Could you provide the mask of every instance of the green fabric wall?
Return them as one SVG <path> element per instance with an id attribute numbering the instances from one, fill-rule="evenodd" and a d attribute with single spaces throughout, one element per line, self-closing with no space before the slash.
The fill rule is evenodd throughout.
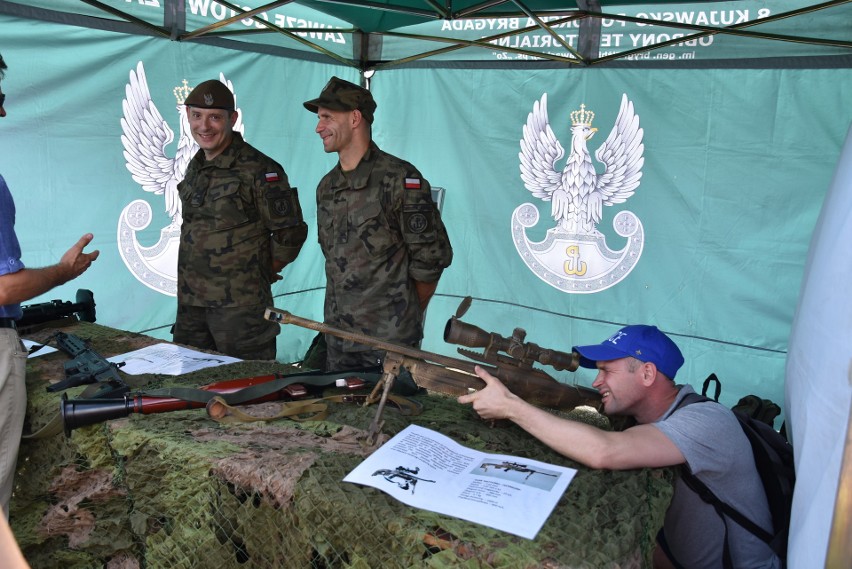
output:
<path id="1" fill-rule="evenodd" d="M 447 188 L 443 214 L 455 249 L 455 262 L 446 272 L 428 312 L 425 348 L 449 354 L 456 350 L 442 341 L 443 325 L 465 294 L 477 298 L 464 320 L 507 336 L 518 325 L 528 331 L 527 340 L 555 349 L 601 341 L 625 323 L 653 323 L 674 336 L 688 359 L 677 380 L 698 385 L 712 371 L 723 380 L 727 404 L 752 391 L 781 403 L 787 343 L 810 237 L 852 115 L 852 69 L 479 69 L 451 68 L 384 69 L 371 78 L 378 106 L 373 132 L 382 149 L 411 161 L 433 185 Z M 249 141 L 283 164 L 298 192 L 311 231 L 305 249 L 275 287 L 277 307 L 320 320 L 324 279 L 316 237 L 314 189 L 336 158 L 323 153 L 313 117 L 300 103 L 316 96 L 331 74 L 357 81 L 356 71 L 339 66 L 0 16 L 0 48 L 10 67 L 3 85 L 8 115 L 0 124 L 0 169 L 17 201 L 17 228 L 28 267 L 53 263 L 83 232 L 92 231 L 102 257 L 83 277 L 33 301 L 72 300 L 77 287 L 94 290 L 99 323 L 168 338 L 176 301 L 141 284 L 124 265 L 118 250 L 117 220 L 123 208 L 135 199 L 147 199 L 156 216 L 139 238 L 152 245 L 168 222 L 162 197 L 144 192 L 127 171 L 121 141 L 122 101 L 130 72 L 142 60 L 155 104 L 178 138 L 177 108 L 171 91 L 186 78 L 191 85 L 224 73 L 234 84 Z M 644 250 L 634 270 L 620 283 L 595 294 L 567 294 L 542 281 L 523 263 L 514 246 L 510 226 L 513 209 L 526 202 L 535 204 L 542 218 L 528 235 L 539 240 L 552 225 L 550 205 L 532 196 L 521 181 L 518 154 L 528 113 L 545 92 L 553 133 L 570 153 L 570 113 L 583 104 L 594 112 L 598 133 L 588 142 L 592 156 L 612 128 L 623 92 L 633 102 L 645 135 L 642 183 L 627 202 L 606 208 L 599 228 L 613 250 L 625 245 L 611 228 L 614 214 L 629 209 L 641 220 L 645 233 Z M 290 327 L 279 338 L 279 359 L 292 362 L 302 355 L 312 334 Z M 594 372 L 560 376 L 590 385 Z M 165 149 L 173 157 L 176 141 Z"/>
<path id="2" fill-rule="evenodd" d="M 536 70 L 413 69 L 380 72 L 371 85 L 378 101 L 377 138 L 382 146 L 415 162 L 433 184 L 446 187 L 445 218 L 458 255 L 438 289 L 443 295 L 470 295 L 490 301 L 475 303 L 465 319 L 508 336 L 516 325 L 528 329 L 528 340 L 566 351 L 576 344 L 600 342 L 625 323 L 652 323 L 673 334 L 688 360 L 677 380 L 698 385 L 714 371 L 724 383 L 723 397 L 730 405 L 751 391 L 781 402 L 787 342 L 810 238 L 851 117 L 852 70 L 684 70 L 594 69 Z M 567 294 L 543 282 L 528 269 L 513 246 L 510 222 L 513 209 L 525 202 L 535 203 L 541 217 L 535 229 L 553 227 L 549 204 L 531 196 L 520 177 L 519 145 L 527 115 L 546 92 L 551 128 L 570 153 L 570 113 L 583 103 L 596 113 L 594 124 L 600 130 L 587 144 L 592 155 L 612 129 L 623 92 L 632 100 L 644 131 L 645 161 L 641 185 L 627 202 L 606 208 L 600 230 L 613 250 L 624 246 L 610 224 L 614 215 L 625 208 L 637 214 L 645 228 L 645 246 L 637 266 L 621 283 L 594 294 Z M 455 311 L 456 297 L 431 304 L 428 338 L 440 338 L 444 319 Z M 402 107 L 389 119 L 389 106 Z M 578 374 L 592 382 L 593 371 Z"/>

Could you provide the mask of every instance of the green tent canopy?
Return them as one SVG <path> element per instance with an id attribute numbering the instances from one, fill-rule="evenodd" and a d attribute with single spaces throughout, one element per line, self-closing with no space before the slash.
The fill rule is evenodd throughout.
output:
<path id="1" fill-rule="evenodd" d="M 157 35 L 176 41 L 196 41 L 292 56 L 313 54 L 366 71 L 419 62 L 431 65 L 455 63 L 540 64 L 591 66 L 617 61 L 678 65 L 725 61 L 732 65 L 742 65 L 744 61 L 799 58 L 821 58 L 821 65 L 847 65 L 852 52 L 852 12 L 848 0 L 761 2 L 703 0 L 696 2 L 614 0 L 610 1 L 491 1 L 451 0 L 442 3 L 431 0 L 325 1 L 321 0 L 254 2 L 251 8 L 222 0 L 142 0 L 138 2 L 83 0 L 38 0 L 34 2 L 0 1 L 0 12 L 67 23 Z M 696 17 L 695 6 L 703 7 Z"/>

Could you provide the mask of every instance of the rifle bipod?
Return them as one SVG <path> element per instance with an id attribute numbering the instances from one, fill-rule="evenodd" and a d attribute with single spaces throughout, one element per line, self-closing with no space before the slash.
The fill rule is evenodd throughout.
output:
<path id="1" fill-rule="evenodd" d="M 366 439 L 367 444 L 371 446 L 375 445 L 384 423 L 382 416 L 390 391 L 404 361 L 404 357 L 395 353 L 387 352 L 383 362 L 383 374 L 371 392 L 365 403 L 365 406 L 375 403 L 378 397 L 378 404 L 376 412 L 368 431 Z M 381 396 L 378 395 L 381 389 Z"/>

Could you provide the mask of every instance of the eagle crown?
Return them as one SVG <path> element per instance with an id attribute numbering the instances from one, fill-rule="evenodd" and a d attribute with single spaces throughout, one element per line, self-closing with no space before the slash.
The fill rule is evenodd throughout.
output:
<path id="1" fill-rule="evenodd" d="M 188 86 L 188 83 L 186 79 L 183 79 L 182 86 L 178 86 L 173 89 L 173 93 L 176 99 L 178 105 L 183 105 L 185 100 L 189 95 L 193 88 Z"/>
<path id="2" fill-rule="evenodd" d="M 583 125 L 591 126 L 592 122 L 594 118 L 595 114 L 594 112 L 585 110 L 585 104 L 581 104 L 580 110 L 572 111 L 570 114 L 572 126 Z"/>

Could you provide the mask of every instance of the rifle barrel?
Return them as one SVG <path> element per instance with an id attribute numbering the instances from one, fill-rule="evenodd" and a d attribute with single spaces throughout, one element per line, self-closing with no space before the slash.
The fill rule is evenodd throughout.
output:
<path id="1" fill-rule="evenodd" d="M 475 373 L 474 367 L 478 365 L 503 382 L 509 390 L 531 403 L 556 408 L 571 408 L 581 405 L 600 406 L 600 394 L 594 389 L 562 383 L 536 369 L 521 370 L 475 362 L 442 355 L 392 343 L 360 333 L 348 331 L 294 315 L 290 312 L 268 307 L 264 315 L 265 319 L 282 324 L 291 324 L 355 342 L 421 362 L 407 362 L 417 385 L 419 377 L 425 385 L 420 385 L 440 392 L 439 384 L 447 383 L 445 393 L 459 395 L 459 384 L 466 384 L 467 388 L 481 389 L 485 384 Z M 429 362 L 446 367 L 448 373 L 429 369 Z"/>
<path id="2" fill-rule="evenodd" d="M 374 347 L 380 350 L 393 352 L 407 357 L 429 361 L 453 368 L 461 369 L 473 374 L 473 366 L 478 364 L 452 357 L 425 351 L 406 346 L 402 346 L 363 334 L 344 330 L 315 321 L 297 316 L 289 312 L 268 307 L 265 312 L 265 319 L 282 324 L 292 324 L 319 332 L 329 334 L 347 340 Z M 481 367 L 490 369 L 490 366 L 482 365 Z"/>

